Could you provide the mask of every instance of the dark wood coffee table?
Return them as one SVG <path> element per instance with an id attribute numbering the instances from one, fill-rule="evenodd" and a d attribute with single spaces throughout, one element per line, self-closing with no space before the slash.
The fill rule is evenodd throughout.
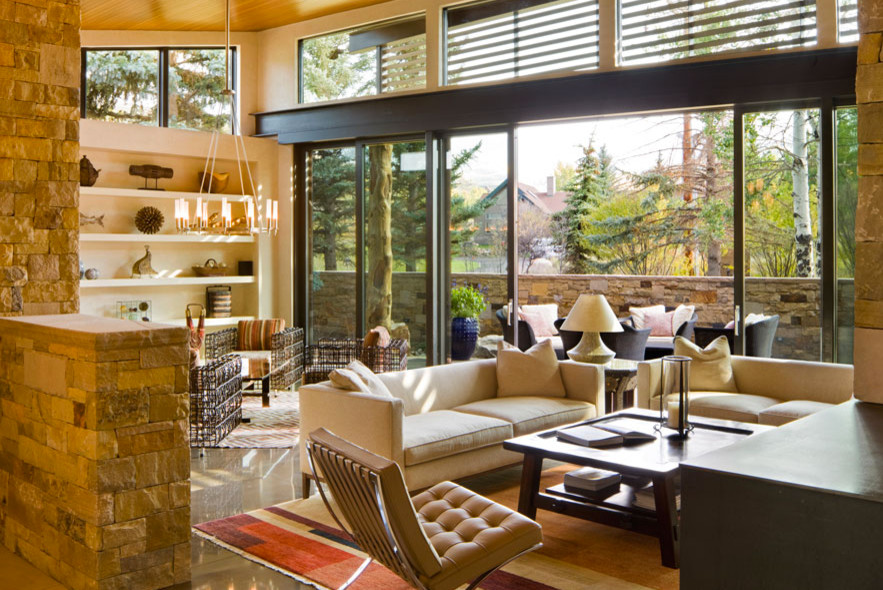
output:
<path id="1" fill-rule="evenodd" d="M 555 433 L 562 427 L 505 441 L 504 448 L 524 454 L 518 511 L 534 520 L 538 508 L 659 537 L 663 565 L 674 568 L 679 567 L 679 529 L 675 483 L 681 462 L 740 441 L 757 432 L 773 429 L 773 427 L 696 417 L 692 422 L 696 428 L 685 441 L 666 435 L 672 431 L 657 432 L 655 441 L 596 449 L 558 441 Z M 624 475 L 620 491 L 607 497 L 592 497 L 567 491 L 562 484 L 540 491 L 539 486 L 544 459 L 614 471 Z M 624 418 L 636 419 L 650 432 L 654 432 L 653 425 L 658 419 L 658 412 L 639 409 L 630 409 L 583 422 L 602 423 Z M 633 506 L 636 488 L 629 484 L 639 485 L 652 481 L 656 511 Z"/>

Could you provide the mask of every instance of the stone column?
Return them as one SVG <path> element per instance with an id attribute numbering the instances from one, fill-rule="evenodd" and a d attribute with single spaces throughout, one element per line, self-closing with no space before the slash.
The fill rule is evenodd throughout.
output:
<path id="1" fill-rule="evenodd" d="M 856 91 L 858 107 L 859 173 L 859 195 L 856 218 L 855 332 L 854 349 L 855 375 L 855 394 L 858 399 L 883 404 L 883 381 L 880 377 L 879 363 L 883 355 L 883 59 L 880 52 L 883 47 L 883 0 L 858 0 L 860 37 Z"/>
<path id="2" fill-rule="evenodd" d="M 78 227 L 79 132 L 80 20 L 79 0 L 0 0 L 0 316 L 46 313 L 69 313 L 78 311 Z"/>
<path id="3" fill-rule="evenodd" d="M 190 484 L 188 366 L 188 331 L 184 328 L 72 314 L 0 319 L 0 538 L 5 546 L 71 589 L 109 589 L 144 590 L 162 588 L 190 579 Z"/>

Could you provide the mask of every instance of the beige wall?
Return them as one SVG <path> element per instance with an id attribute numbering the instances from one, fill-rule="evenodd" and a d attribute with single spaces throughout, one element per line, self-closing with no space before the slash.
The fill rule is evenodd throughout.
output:
<path id="1" fill-rule="evenodd" d="M 188 31 L 95 31 L 83 30 L 81 34 L 82 47 L 105 47 L 220 46 L 224 45 L 224 32 Z M 239 55 L 237 76 L 238 86 L 240 120 L 243 135 L 251 135 L 254 131 L 254 119 L 251 115 L 258 109 L 259 100 L 258 95 L 258 39 L 256 33 L 232 33 L 231 44 L 237 47 Z"/>
<path id="2" fill-rule="evenodd" d="M 860 399 L 883 404 L 883 381 L 880 377 L 879 362 L 883 355 L 883 60 L 880 55 L 883 44 L 883 0 L 859 0 L 859 27 L 862 34 L 859 49 L 856 95 L 859 108 L 858 129 L 859 145 L 859 200 L 856 217 L 857 260 L 855 278 L 856 299 L 855 318 L 856 322 L 855 345 L 855 395 Z"/>

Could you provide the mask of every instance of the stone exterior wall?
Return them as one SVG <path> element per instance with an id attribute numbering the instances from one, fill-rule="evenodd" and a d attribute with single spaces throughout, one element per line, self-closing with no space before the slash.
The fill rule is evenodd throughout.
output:
<path id="1" fill-rule="evenodd" d="M 858 107 L 859 173 L 859 196 L 856 217 L 856 272 L 855 291 L 856 297 L 855 320 L 855 396 L 862 400 L 883 403 L 883 382 L 880 378 L 878 364 L 883 355 L 883 52 L 883 0 L 860 0 L 858 4 L 860 37 L 856 91 Z"/>
<path id="2" fill-rule="evenodd" d="M 190 580 L 190 458 L 188 420 L 188 333 L 186 329 L 71 314 L 0 320 L 0 537 L 2 544 L 71 589 L 150 590 Z"/>
<path id="3" fill-rule="evenodd" d="M 631 306 L 692 304 L 696 306 L 699 325 L 725 324 L 733 318 L 733 279 L 724 277 L 652 277 L 605 275 L 520 275 L 519 280 L 519 300 L 521 304 L 558 303 L 561 317 L 566 315 L 580 293 L 603 293 L 619 317 L 626 317 Z M 746 284 L 746 313 L 780 314 L 780 321 L 773 353 L 777 357 L 819 360 L 821 342 L 820 325 L 820 282 L 816 279 L 747 279 Z M 322 285 L 313 295 L 313 323 L 315 336 L 355 336 L 355 274 L 351 272 L 318 272 L 316 285 Z M 414 342 L 425 342 L 425 275 L 421 273 L 393 273 L 393 321 L 408 324 Z M 507 303 L 506 275 L 496 274 L 462 273 L 451 276 L 454 281 L 487 287 L 490 305 L 480 318 L 482 335 L 502 333 L 494 312 Z M 839 317 L 844 324 L 852 317 L 852 281 L 841 281 L 839 287 L 841 306 Z"/>
<path id="4" fill-rule="evenodd" d="M 47 313 L 71 313 L 78 311 L 78 183 L 79 77 L 80 73 L 79 0 L 0 0 L 0 316 Z"/>

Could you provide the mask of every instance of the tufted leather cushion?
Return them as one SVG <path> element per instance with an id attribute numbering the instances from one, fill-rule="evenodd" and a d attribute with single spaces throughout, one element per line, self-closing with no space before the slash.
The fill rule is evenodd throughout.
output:
<path id="1" fill-rule="evenodd" d="M 435 590 L 445 590 L 454 588 L 496 566 L 503 561 L 542 542 L 542 529 L 537 523 L 510 509 L 451 482 L 443 482 L 411 498 L 421 526 L 438 556 L 442 565 L 441 572 L 432 576 L 430 586 Z"/>

